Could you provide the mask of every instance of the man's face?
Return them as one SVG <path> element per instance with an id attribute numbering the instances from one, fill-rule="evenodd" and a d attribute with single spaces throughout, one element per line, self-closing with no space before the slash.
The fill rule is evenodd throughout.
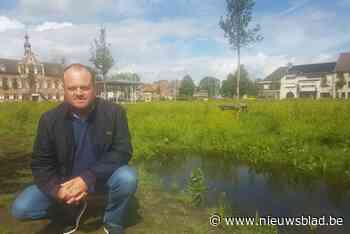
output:
<path id="1" fill-rule="evenodd" d="M 72 69 L 65 72 L 64 77 L 64 93 L 65 101 L 72 105 L 75 109 L 80 110 L 85 110 L 93 102 L 96 97 L 94 87 L 92 83 L 92 78 L 89 72 L 82 70 L 81 71 Z"/>

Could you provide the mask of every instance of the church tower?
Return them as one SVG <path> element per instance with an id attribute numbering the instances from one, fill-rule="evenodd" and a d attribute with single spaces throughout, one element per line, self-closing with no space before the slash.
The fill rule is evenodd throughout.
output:
<path id="1" fill-rule="evenodd" d="M 39 84 L 43 79 L 45 77 L 44 70 L 44 66 L 37 59 L 33 51 L 32 50 L 31 43 L 30 43 L 28 34 L 26 31 L 25 35 L 24 40 L 25 38 L 24 45 L 24 55 L 20 62 L 18 64 L 18 71 L 20 75 L 20 76 L 23 80 L 23 82 L 29 89 L 28 98 L 32 100 L 31 96 L 38 96 L 39 88 Z"/>

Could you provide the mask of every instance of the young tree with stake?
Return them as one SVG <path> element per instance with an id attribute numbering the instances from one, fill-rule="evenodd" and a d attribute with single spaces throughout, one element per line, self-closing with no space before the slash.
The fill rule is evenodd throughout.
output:
<path id="1" fill-rule="evenodd" d="M 232 49 L 237 52 L 237 62 L 238 60 L 237 69 L 237 81 L 236 92 L 237 98 L 239 101 L 240 94 L 239 90 L 240 74 L 240 64 L 241 48 L 249 45 L 255 42 L 261 41 L 264 38 L 258 34 L 261 28 L 260 25 L 257 25 L 253 28 L 249 28 L 249 25 L 252 19 L 252 10 L 255 4 L 255 0 L 226 0 L 227 6 L 227 12 L 225 17 L 221 17 L 219 24 L 224 31 L 225 35 L 228 39 L 230 44 L 232 45 Z"/>
<path id="2" fill-rule="evenodd" d="M 90 62 L 92 62 L 95 68 L 98 72 L 98 73 L 102 75 L 103 81 L 103 86 L 104 98 L 107 99 L 106 84 L 107 74 L 110 69 L 114 64 L 114 60 L 110 50 L 110 46 L 111 45 L 106 42 L 106 29 L 102 27 L 100 30 L 100 34 L 99 39 L 94 39 L 90 49 L 91 55 Z"/>

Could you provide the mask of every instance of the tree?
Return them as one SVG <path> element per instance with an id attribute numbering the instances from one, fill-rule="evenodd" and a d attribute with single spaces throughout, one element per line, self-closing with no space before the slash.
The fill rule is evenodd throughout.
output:
<path id="1" fill-rule="evenodd" d="M 243 95 L 248 95 L 255 96 L 257 93 L 257 88 L 255 84 L 249 77 L 249 75 L 247 71 L 244 67 L 244 65 L 241 65 L 240 72 L 241 70 L 239 85 L 239 92 Z M 237 86 L 238 68 L 236 72 L 233 76 L 233 74 L 228 74 L 227 79 L 222 82 L 221 93 L 224 96 L 229 97 L 233 95 L 234 94 L 234 90 L 237 90 Z"/>
<path id="2" fill-rule="evenodd" d="M 212 77 L 206 77 L 202 79 L 199 84 L 199 90 L 208 90 L 208 96 L 210 97 L 217 96 L 220 88 L 220 80 L 216 78 Z"/>
<path id="3" fill-rule="evenodd" d="M 338 78 L 336 82 L 336 90 L 342 89 L 345 85 L 346 83 L 344 76 L 344 74 L 340 72 L 338 72 L 337 75 Z"/>
<path id="4" fill-rule="evenodd" d="M 248 28 L 249 25 L 252 19 L 252 10 L 255 4 L 255 0 L 226 0 L 227 6 L 227 12 L 225 17 L 221 17 L 219 24 L 224 31 L 225 35 L 228 39 L 230 44 L 232 45 L 232 49 L 237 52 L 237 79 L 236 90 L 237 100 L 240 96 L 240 90 L 239 86 L 240 80 L 240 64 L 241 48 L 249 45 L 255 42 L 262 41 L 263 37 L 257 33 L 261 30 L 260 25 L 257 25 L 253 28 Z"/>
<path id="5" fill-rule="evenodd" d="M 180 96 L 192 97 L 195 89 L 195 85 L 192 79 L 189 75 L 187 75 L 182 79 L 180 89 L 179 87 L 179 92 Z"/>
<path id="6" fill-rule="evenodd" d="M 106 90 L 106 84 L 107 74 L 110 69 L 114 64 L 114 60 L 110 51 L 110 46 L 111 45 L 106 42 L 106 32 L 105 28 L 101 27 L 100 32 L 99 39 L 94 39 L 93 43 L 92 41 L 90 52 L 91 52 L 90 62 L 92 62 L 99 76 L 102 76 L 103 82 L 103 89 L 105 98 L 107 97 Z"/>

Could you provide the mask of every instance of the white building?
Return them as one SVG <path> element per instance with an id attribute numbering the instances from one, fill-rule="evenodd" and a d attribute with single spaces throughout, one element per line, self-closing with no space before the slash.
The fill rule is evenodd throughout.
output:
<path id="1" fill-rule="evenodd" d="M 322 63 L 318 64 L 312 64 L 291 66 L 287 69 L 287 73 L 283 76 L 281 80 L 280 93 L 280 99 L 289 98 L 309 97 L 312 98 L 329 97 L 334 95 L 332 89 L 335 77 L 335 71 L 336 63 Z"/>
<path id="2" fill-rule="evenodd" d="M 312 64 L 300 65 L 290 65 L 287 67 L 281 67 L 276 70 L 270 75 L 263 80 L 257 82 L 259 90 L 259 96 L 266 98 L 277 98 L 281 99 L 290 98 L 312 98 L 316 99 L 323 98 L 335 98 L 350 99 L 350 53 L 341 53 L 337 62 Z"/>
<path id="3" fill-rule="evenodd" d="M 342 53 L 339 58 L 335 69 L 338 83 L 335 84 L 335 93 L 336 93 L 335 97 L 337 98 L 350 99 L 350 53 Z"/>

